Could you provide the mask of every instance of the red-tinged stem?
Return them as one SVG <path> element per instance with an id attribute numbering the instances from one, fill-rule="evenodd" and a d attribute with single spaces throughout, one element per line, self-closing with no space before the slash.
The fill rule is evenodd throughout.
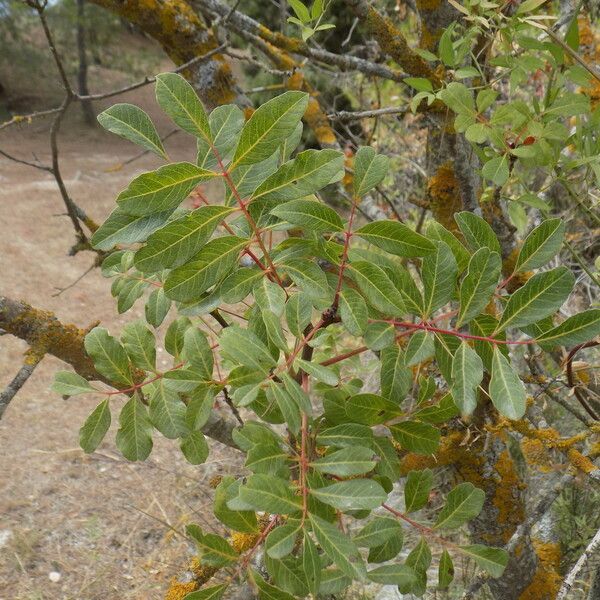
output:
<path id="1" fill-rule="evenodd" d="M 142 387 L 160 379 L 168 372 L 176 370 L 184 366 L 184 362 L 179 364 L 164 372 L 158 374 L 154 377 L 148 380 L 146 380 L 129 388 L 125 389 L 106 392 L 98 392 L 105 394 L 109 396 L 121 394 L 125 394 L 136 391 Z"/>
<path id="2" fill-rule="evenodd" d="M 535 343 L 535 339 L 517 341 L 505 340 L 500 340 L 492 337 L 472 335 L 453 330 L 445 329 L 432 326 L 425 323 L 414 323 L 402 321 L 398 321 L 391 319 L 370 319 L 371 322 L 387 322 L 399 327 L 429 331 L 437 333 L 452 335 L 461 338 L 488 342 L 493 344 L 522 345 Z"/>
<path id="3" fill-rule="evenodd" d="M 263 271 L 269 270 L 261 263 L 259 259 L 249 248 L 244 248 L 243 253 L 248 255 Z M 222 221 L 221 224 L 229 234 L 235 235 L 233 230 L 226 221 Z M 205 196 L 198 192 L 199 197 L 206 205 L 210 205 L 209 201 Z M 242 210 L 241 208 L 238 210 Z"/>
<path id="4" fill-rule="evenodd" d="M 269 533 L 277 523 L 277 516 L 272 515 L 269 524 L 264 528 L 253 547 L 250 549 L 240 564 L 239 571 L 246 569 L 249 563 L 256 551 L 259 547 L 264 541 Z"/>
<path id="5" fill-rule="evenodd" d="M 350 240 L 353 234 L 352 229 L 358 202 L 358 198 L 353 198 L 351 210 L 346 231 L 344 232 L 345 236 L 344 245 L 339 270 L 338 280 L 332 306 L 333 310 L 337 310 L 339 303 L 339 297 L 343 283 L 343 276 L 347 263 Z"/>
<path id="6" fill-rule="evenodd" d="M 320 365 L 324 366 L 328 366 L 342 361 L 352 357 L 368 350 L 368 346 L 362 346 L 360 347 L 342 354 L 336 356 L 321 362 Z"/>

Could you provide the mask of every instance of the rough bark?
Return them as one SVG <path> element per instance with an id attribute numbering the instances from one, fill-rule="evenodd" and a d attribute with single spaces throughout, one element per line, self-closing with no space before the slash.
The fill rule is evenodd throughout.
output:
<path id="1" fill-rule="evenodd" d="M 197 13 L 183 0 L 91 0 L 95 3 L 128 20 L 158 42 L 176 65 L 180 65 L 217 47 L 219 43 L 212 31 L 208 29 Z M 221 104 L 235 103 L 243 107 L 250 107 L 251 103 L 237 85 L 229 63 L 222 54 L 217 54 L 208 61 L 195 64 L 183 73 L 197 91 L 203 102 L 209 110 Z"/>

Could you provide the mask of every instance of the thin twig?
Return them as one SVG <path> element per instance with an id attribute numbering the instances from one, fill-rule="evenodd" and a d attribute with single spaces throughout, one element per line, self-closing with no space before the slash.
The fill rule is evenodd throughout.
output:
<path id="1" fill-rule="evenodd" d="M 373 118 L 385 115 L 392 115 L 405 114 L 410 110 L 404 106 L 403 108 L 397 107 L 386 107 L 378 109 L 359 111 L 341 111 L 329 114 L 328 118 L 332 120 L 349 121 L 358 120 L 364 118 Z"/>
<path id="2" fill-rule="evenodd" d="M 36 367 L 44 356 L 42 354 L 38 355 L 33 353 L 29 353 L 27 362 L 21 367 L 13 379 L 6 388 L 0 395 L 0 419 L 2 419 L 4 413 L 10 402 L 32 374 Z"/>
<path id="3" fill-rule="evenodd" d="M 589 560 L 591 556 L 600 550 L 600 530 L 598 530 L 565 579 L 557 595 L 556 600 L 565 600 L 571 589 L 578 575 Z"/>

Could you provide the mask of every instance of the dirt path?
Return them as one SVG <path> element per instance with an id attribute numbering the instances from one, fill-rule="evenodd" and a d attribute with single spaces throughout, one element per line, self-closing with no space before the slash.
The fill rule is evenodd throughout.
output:
<path id="1" fill-rule="evenodd" d="M 207 501 L 205 480 L 214 473 L 232 469 L 216 447 L 205 466 L 192 467 L 183 460 L 175 443 L 155 436 L 155 448 L 147 463 L 128 463 L 118 455 L 114 442 L 115 423 L 97 453 L 86 457 L 78 447 L 78 429 L 94 407 L 94 398 L 77 397 L 66 401 L 48 390 L 55 371 L 65 366 L 47 357 L 10 405 L 0 424 L 0 600 L 76 600 L 159 599 L 167 581 L 183 567 L 190 550 L 186 541 L 172 531 L 204 511 Z M 59 319 L 85 326 L 97 320 L 117 334 L 125 323 L 143 314 L 142 302 L 124 316 L 117 315 L 109 284 L 96 268 L 75 286 L 56 297 L 54 293 L 76 280 L 93 263 L 91 253 L 66 256 L 75 238 L 53 179 L 49 174 L 0 158 L 0 292 L 55 312 Z M 64 176 L 72 197 L 94 218 L 102 221 L 114 205 L 115 196 L 136 173 L 158 167 L 159 160 L 147 155 L 117 172 L 110 168 L 138 153 L 136 147 L 104 132 L 82 129 L 75 114 L 66 121 L 60 147 Z M 48 123 L 35 122 L 20 129 L 0 131 L 0 148 L 27 160 L 48 161 Z M 17 370 L 26 345 L 7 335 L 0 337 L 0 388 L 7 384 Z M 155 106 L 150 87 L 136 93 L 135 98 L 119 98 L 142 105 L 153 117 L 162 135 L 173 127 Z M 178 133 L 165 143 L 172 160 L 194 160 L 194 143 L 190 138 Z M 165 365 L 169 355 L 161 353 Z"/>

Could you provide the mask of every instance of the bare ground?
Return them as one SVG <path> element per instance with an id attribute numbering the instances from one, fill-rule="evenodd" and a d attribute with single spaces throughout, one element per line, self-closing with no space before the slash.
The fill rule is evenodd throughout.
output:
<path id="1" fill-rule="evenodd" d="M 65 401 L 49 390 L 54 373 L 65 366 L 52 357 L 45 359 L 12 402 L 0 424 L 0 600 L 68 600 L 161 599 L 168 580 L 184 568 L 191 549 L 179 533 L 188 520 L 203 521 L 208 501 L 206 480 L 214 473 L 233 470 L 235 459 L 215 445 L 206 464 L 196 468 L 186 464 L 175 442 L 156 437 L 154 451 L 146 463 L 129 463 L 119 456 L 114 443 L 115 421 L 105 441 L 94 455 L 85 456 L 78 446 L 78 430 L 98 399 L 83 396 Z M 91 266 L 94 256 L 88 252 L 66 256 L 75 238 L 53 178 L 48 173 L 0 158 L 0 293 L 55 312 L 59 319 L 85 326 L 98 319 L 115 334 L 130 320 L 143 315 L 143 302 L 121 317 L 110 294 L 110 283 L 95 268 L 73 287 L 56 296 L 57 289 L 67 287 Z M 116 171 L 113 167 L 137 154 L 135 146 L 102 131 L 83 128 L 75 107 L 64 124 L 60 142 L 62 172 L 72 197 L 95 219 L 102 221 L 113 207 L 115 196 L 136 173 L 158 167 L 159 160 L 147 155 Z M 38 121 L 0 132 L 0 148 L 23 159 L 49 162 L 47 121 Z M 17 371 L 26 345 L 7 335 L 0 337 L 0 388 L 7 384 Z M 117 100 L 138 103 L 151 114 L 162 136 L 173 127 L 156 107 L 151 86 Z M 172 160 L 194 159 L 194 141 L 180 133 L 168 139 L 166 146 Z M 168 355 L 159 351 L 159 360 L 167 364 Z"/>

